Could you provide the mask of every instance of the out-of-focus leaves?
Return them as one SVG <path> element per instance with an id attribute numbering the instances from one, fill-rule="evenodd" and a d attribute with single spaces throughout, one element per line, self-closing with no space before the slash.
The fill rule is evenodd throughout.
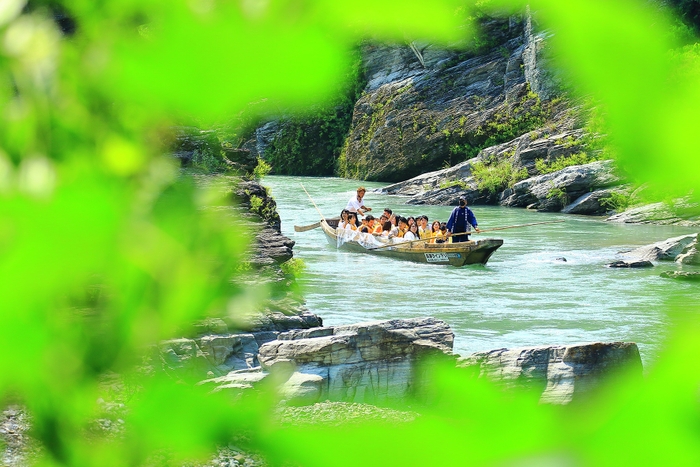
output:
<path id="1" fill-rule="evenodd" d="M 19 15 L 26 2 L 25 0 L 4 0 L 0 5 L 0 27 L 12 20 Z"/>
<path id="2" fill-rule="evenodd" d="M 525 5 L 518 1 L 434 2 L 283 0 L 258 1 L 178 0 L 69 1 L 62 5 L 76 20 L 76 33 L 62 39 L 50 15 L 58 1 L 36 1 L 31 12 L 20 15 L 25 1 L 0 1 L 0 339 L 8 353 L 0 359 L 0 398 L 13 394 L 32 412 L 35 434 L 49 453 L 42 465 L 112 465 L 179 462 L 209 454 L 216 444 L 243 432 L 275 461 L 296 460 L 304 465 L 491 464 L 524 459 L 533 463 L 634 464 L 699 464 L 696 348 L 695 327 L 678 334 L 645 381 L 618 382 L 616 394 L 581 406 L 558 409 L 538 406 L 530 395 L 504 394 L 457 371 L 435 369 L 435 397 L 428 406 L 413 405 L 422 414 L 417 422 L 398 427 L 370 424 L 338 430 L 323 428 L 274 429 L 266 424 L 274 394 L 258 399 L 229 400 L 223 394 L 209 395 L 157 374 L 157 363 L 143 359 L 160 340 L 184 334 L 195 319 L 217 314 L 233 321 L 258 298 L 257 290 L 243 290 L 231 280 L 246 274 L 246 236 L 217 210 L 205 210 L 201 200 L 208 197 L 189 183 L 176 180 L 175 167 L 160 155 L 159 129 L 185 118 L 211 119 L 232 114 L 255 102 L 258 111 L 283 110 L 324 100 L 342 85 L 347 50 L 367 36 L 397 42 L 419 40 L 454 46 L 469 38 L 472 11 Z M 608 133 L 616 145 L 621 165 L 631 176 L 683 194 L 698 185 L 698 153 L 694 139 L 700 95 L 697 47 L 673 52 L 666 17 L 643 2 L 553 1 L 528 2 L 543 25 L 555 32 L 551 42 L 557 60 L 581 93 L 591 95 L 604 106 Z M 119 396 L 128 401 L 127 436 L 119 441 L 89 429 L 101 410 L 96 399 L 104 392 L 103 379 L 115 371 L 134 380 Z"/>
<path id="3" fill-rule="evenodd" d="M 575 90 L 583 94 L 596 96 L 605 108 L 608 134 L 617 150 L 617 161 L 621 168 L 635 180 L 651 183 L 658 191 L 672 195 L 685 195 L 697 187 L 697 175 L 700 171 L 700 157 L 694 135 L 700 101 L 700 73 L 687 62 L 699 63 L 698 57 L 689 57 L 682 72 L 678 72 L 678 63 L 672 62 L 670 51 L 679 45 L 671 42 L 669 32 L 673 27 L 667 12 L 650 2 L 629 0 L 612 2 L 600 1 L 581 1 L 563 2 L 540 0 L 528 4 L 540 23 L 554 34 L 549 40 L 555 62 L 564 69 Z M 504 1 L 496 3 L 517 3 Z"/>
<path id="4" fill-rule="evenodd" d="M 432 41 L 457 43 L 465 39 L 464 20 L 456 12 L 460 3 L 453 0 L 438 2 L 342 2 L 277 0 L 268 2 L 170 1 L 153 0 L 133 3 L 125 2 L 117 8 L 110 4 L 98 6 L 81 2 L 67 5 L 79 18 L 91 16 L 98 20 L 86 26 L 86 35 L 95 41 L 87 46 L 85 67 L 122 102 L 151 107 L 161 112 L 193 113 L 201 117 L 220 117 L 232 114 L 257 101 L 259 110 L 273 111 L 290 106 L 307 106 L 328 99 L 341 88 L 349 61 L 349 51 L 360 37 L 371 34 L 381 38 L 403 41 L 428 38 Z"/>

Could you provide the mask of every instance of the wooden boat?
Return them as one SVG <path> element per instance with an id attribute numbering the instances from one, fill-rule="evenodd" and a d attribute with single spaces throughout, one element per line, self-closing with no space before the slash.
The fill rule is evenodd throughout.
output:
<path id="1" fill-rule="evenodd" d="M 426 242 L 402 243 L 391 244 L 391 246 L 371 247 L 364 246 L 357 241 L 350 240 L 338 243 L 338 236 L 335 231 L 338 224 L 338 219 L 326 219 L 321 221 L 321 227 L 330 245 L 343 250 L 367 253 L 404 260 L 423 263 L 450 265 L 460 267 L 469 264 L 486 264 L 490 257 L 503 243 L 503 239 L 487 239 L 457 243 L 430 244 Z"/>

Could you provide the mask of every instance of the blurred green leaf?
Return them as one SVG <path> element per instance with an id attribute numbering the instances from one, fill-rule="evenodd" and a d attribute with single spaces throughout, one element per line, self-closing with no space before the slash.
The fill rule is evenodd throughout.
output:
<path id="1" fill-rule="evenodd" d="M 236 279 L 245 278 L 249 234 L 240 229 L 235 216 L 206 206 L 230 206 L 229 198 L 197 189 L 165 157 L 167 127 L 183 121 L 218 121 L 252 106 L 258 113 L 302 109 L 331 98 L 342 87 L 351 48 L 364 39 L 401 43 L 417 40 L 452 47 L 468 43 L 475 18 L 487 11 L 513 12 L 526 2 L 502 1 L 380 2 L 161 0 L 34 2 L 21 14 L 25 1 L 9 0 L 0 3 L 0 340 L 9 351 L 0 361 L 0 400 L 21 401 L 31 413 L 35 436 L 47 450 L 40 465 L 132 465 L 177 464 L 206 457 L 236 436 L 249 449 L 261 449 L 274 462 L 306 465 L 561 464 L 616 465 L 697 465 L 700 461 L 696 327 L 693 321 L 678 328 L 646 379 L 619 380 L 587 404 L 562 408 L 539 406 L 532 394 L 505 393 L 452 368 L 433 367 L 433 398 L 407 407 L 420 413 L 419 420 L 396 427 L 374 422 L 356 426 L 280 428 L 270 421 L 275 391 L 238 399 L 212 393 L 160 374 L 151 356 L 158 341 L 187 334 L 195 320 L 218 315 L 236 324 L 260 300 L 261 291 L 242 287 Z M 550 40 L 556 61 L 579 92 L 603 106 L 603 127 L 615 145 L 619 164 L 636 180 L 649 182 L 670 194 L 686 194 L 697 187 L 699 157 L 694 135 L 700 99 L 700 62 L 697 44 L 678 49 L 669 16 L 649 1 L 539 1 L 527 3 L 541 24 L 555 33 Z M 117 439 L 92 427 L 104 411 L 98 400 L 106 394 L 125 403 L 126 436 Z M 51 16 L 61 9 L 73 17 L 76 32 L 62 37 Z M 122 380 L 118 390 L 105 389 L 116 372 Z"/>

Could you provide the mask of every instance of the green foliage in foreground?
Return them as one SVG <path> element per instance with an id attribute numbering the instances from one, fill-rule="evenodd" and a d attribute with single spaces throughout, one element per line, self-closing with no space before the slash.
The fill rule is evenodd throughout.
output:
<path id="1" fill-rule="evenodd" d="M 27 14 L 21 0 L 4 0 L 0 10 L 0 338 L 6 353 L 0 360 L 0 401 L 22 403 L 32 415 L 33 434 L 44 447 L 39 466 L 176 465 L 206 459 L 218 445 L 234 441 L 285 465 L 502 465 L 506 464 L 641 465 L 700 465 L 698 389 L 700 385 L 700 345 L 696 310 L 671 310 L 667 344 L 643 381 L 621 379 L 609 391 L 581 405 L 562 408 L 542 407 L 529 395 L 505 394 L 454 370 L 432 368 L 433 398 L 411 407 L 420 417 L 399 427 L 375 423 L 336 429 L 280 427 L 272 414 L 277 398 L 274 387 L 238 399 L 206 392 L 183 375 L 163 374 L 156 365 L 144 366 L 159 341 L 189 334 L 194 321 L 210 316 L 224 317 L 232 326 L 261 305 L 266 294 L 250 286 L 245 232 L 222 211 L 231 204 L 225 197 L 183 181 L 157 141 L 163 128 L 192 116 L 213 122 L 246 109 L 253 102 L 266 109 L 323 103 L 343 77 L 345 51 L 364 36 L 398 42 L 411 38 L 454 44 L 464 35 L 456 10 L 471 7 L 455 1 L 217 2 L 147 0 L 54 2 L 79 21 L 73 37 L 62 37 L 40 2 Z M 700 166 L 694 133 L 700 100 L 696 57 L 684 54 L 682 69 L 669 59 L 668 22 L 645 2 L 540 1 L 527 2 L 554 33 L 552 44 L 561 65 L 570 69 L 574 87 L 592 94 L 606 106 L 606 125 L 622 167 L 635 179 L 684 194 L 697 185 Z M 101 382 L 117 373 L 128 383 L 123 439 L 89 429 L 103 412 L 98 398 L 109 398 Z"/>
<path id="2" fill-rule="evenodd" d="M 284 273 L 293 277 L 297 278 L 301 277 L 303 273 L 306 268 L 304 261 L 298 258 L 293 258 L 281 264 L 281 268 Z"/>

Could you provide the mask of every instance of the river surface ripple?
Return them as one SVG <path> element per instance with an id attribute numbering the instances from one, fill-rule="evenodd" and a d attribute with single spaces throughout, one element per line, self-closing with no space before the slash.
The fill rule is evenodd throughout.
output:
<path id="1" fill-rule="evenodd" d="M 604 266 L 619 258 L 622 251 L 698 230 L 683 227 L 615 224 L 596 218 L 529 211 L 524 209 L 489 206 L 472 206 L 482 229 L 519 224 L 557 220 L 566 220 L 562 223 L 493 232 L 480 237 L 503 238 L 504 244 L 485 266 L 474 265 L 461 268 L 406 262 L 369 255 L 339 251 L 328 245 L 320 229 L 297 233 L 292 226 L 310 224 L 319 220 L 319 215 L 302 188 L 302 182 L 325 217 L 337 216 L 361 183 L 370 190 L 383 184 L 332 178 L 269 176 L 262 182 L 271 189 L 281 217 L 283 233 L 297 242 L 293 252 L 308 265 L 301 283 L 308 308 L 323 318 L 325 325 L 349 324 L 363 321 L 432 316 L 446 321 L 455 333 L 455 352 L 463 355 L 490 349 L 603 341 L 630 341 L 638 343 L 645 365 L 655 358 L 675 314 L 697 313 L 700 303 L 696 284 L 660 278 L 660 272 L 679 268 L 673 263 L 661 263 L 650 269 L 612 269 Z M 387 207 L 405 216 L 426 214 L 431 219 L 447 220 L 452 207 L 406 205 L 406 197 L 383 195 L 369 192 L 364 200 L 376 213 Z M 686 266 L 683 270 L 700 270 Z"/>

